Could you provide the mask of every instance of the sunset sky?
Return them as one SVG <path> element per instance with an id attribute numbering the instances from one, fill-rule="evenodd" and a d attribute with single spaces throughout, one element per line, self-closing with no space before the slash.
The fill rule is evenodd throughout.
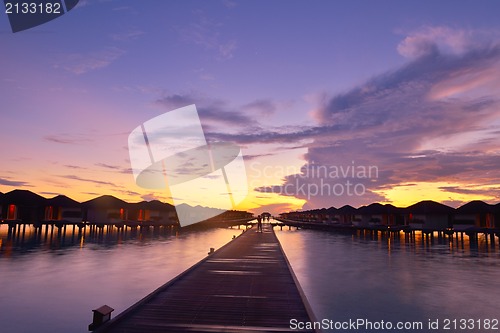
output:
<path id="1" fill-rule="evenodd" d="M 48 197 L 63 193 L 81 202 L 107 193 L 131 202 L 155 199 L 170 201 L 168 190 L 147 190 L 136 185 L 130 167 L 127 139 L 132 130 L 149 119 L 182 106 L 196 104 L 207 140 L 232 142 L 240 146 L 244 156 L 250 195 L 237 207 L 244 210 L 280 212 L 292 210 L 384 202 L 403 207 L 428 198 L 456 207 L 473 199 L 500 202 L 500 1 L 238 1 L 82 0 L 75 9 L 48 24 L 12 34 L 6 14 L 0 13 L 0 89 L 1 140 L 0 193 L 24 188 Z M 358 194 L 347 195 L 346 182 L 357 186 Z M 317 178 L 313 171 L 328 171 Z M 370 167 L 378 172 L 362 174 Z"/>

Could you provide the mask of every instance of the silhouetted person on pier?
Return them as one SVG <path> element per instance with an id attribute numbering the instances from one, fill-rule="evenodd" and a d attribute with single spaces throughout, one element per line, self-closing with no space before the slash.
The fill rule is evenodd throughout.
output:
<path id="1" fill-rule="evenodd" d="M 258 215 L 257 220 L 257 232 L 260 232 L 258 231 L 262 232 L 262 219 L 261 215 Z"/>

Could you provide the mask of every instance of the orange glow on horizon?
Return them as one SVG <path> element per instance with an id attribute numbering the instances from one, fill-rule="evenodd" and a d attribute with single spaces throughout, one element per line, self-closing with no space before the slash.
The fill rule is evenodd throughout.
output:
<path id="1" fill-rule="evenodd" d="M 480 200 L 491 203 L 500 201 L 492 194 L 498 186 L 494 184 L 488 185 L 469 185 L 456 182 L 418 182 L 414 183 L 401 183 L 390 188 L 374 191 L 385 198 L 379 203 L 390 203 L 399 207 L 406 207 L 423 200 L 431 200 L 456 207 L 474 200 Z M 63 194 L 79 202 L 84 202 L 102 195 L 111 195 L 130 203 L 155 200 L 170 203 L 164 190 L 144 190 L 134 184 L 131 175 L 125 174 L 116 175 L 116 182 L 109 182 L 118 186 L 104 184 L 92 187 L 87 183 L 78 180 L 68 179 L 64 187 L 53 184 L 49 185 L 43 182 L 27 187 L 20 187 L 20 189 L 26 189 L 50 199 L 58 194 Z M 254 182 L 250 181 L 251 186 L 247 198 L 234 209 L 257 213 L 268 211 L 274 214 L 291 211 L 301 210 L 307 201 L 296 197 L 258 191 L 254 189 L 272 183 L 278 185 L 284 183 L 274 179 L 270 180 L 262 179 L 258 181 L 254 178 Z M 9 205 L 6 214 L 7 219 L 16 219 L 18 214 L 16 205 Z M 80 178 L 90 179 L 100 182 L 104 182 L 98 173 L 94 176 L 87 175 Z M 120 212 L 120 218 L 123 220 L 127 219 L 126 212 L 123 208 Z M 146 219 L 146 212 L 139 212 L 139 218 Z M 6 193 L 13 189 L 4 187 L 0 192 Z M 46 212 L 46 217 L 52 217 L 54 212 Z M 471 193 L 460 193 L 460 189 L 466 189 Z M 210 207 L 210 202 L 202 206 Z M 328 208 L 326 207 L 310 207 L 315 208 Z M 370 204 L 370 201 L 363 204 Z"/>
<path id="2" fill-rule="evenodd" d="M 445 203 L 449 205 L 455 203 L 455 206 L 459 206 L 467 202 L 478 200 L 489 202 L 497 200 L 494 195 L 473 194 L 459 193 L 446 190 L 446 188 L 466 188 L 472 190 L 471 186 L 457 183 L 439 182 L 419 182 L 417 183 L 402 183 L 391 188 L 378 191 L 376 193 L 380 194 L 388 199 L 381 203 L 390 203 L 399 207 L 406 207 L 424 200 L 432 200 L 438 202 Z M 486 190 L 495 187 L 493 184 L 488 186 L 479 186 L 472 188 L 476 190 Z"/>

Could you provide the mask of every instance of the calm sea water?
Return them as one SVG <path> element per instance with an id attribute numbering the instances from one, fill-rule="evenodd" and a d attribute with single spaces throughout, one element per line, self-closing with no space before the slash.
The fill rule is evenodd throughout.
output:
<path id="1" fill-rule="evenodd" d="M 383 320 L 396 325 L 398 321 L 423 322 L 423 329 L 394 330 L 398 332 L 459 332 L 500 331 L 500 322 L 495 330 L 478 330 L 478 324 L 485 325 L 485 319 L 500 319 L 500 254 L 496 237 L 496 248 L 482 238 L 477 246 L 470 246 L 468 241 L 424 240 L 418 236 L 413 242 L 403 236 L 396 239 L 390 238 L 354 236 L 307 230 L 282 230 L 277 234 L 318 320 L 326 319 L 341 323 L 351 320 L 363 319 L 375 324 Z M 379 332 L 388 330 L 363 329 L 355 331 L 330 329 L 325 331 L 340 332 Z M 429 319 L 434 323 L 439 320 L 437 330 L 428 329 Z M 461 319 L 467 319 L 468 328 L 460 331 Z M 444 329 L 447 322 L 449 330 Z"/>
<path id="2" fill-rule="evenodd" d="M 57 228 L 42 231 L 42 235 L 37 235 L 32 227 L 9 237 L 7 225 L 1 225 L 0 233 L 0 332 L 17 333 L 45 332 L 58 333 L 88 332 L 87 328 L 92 320 L 92 310 L 102 305 L 107 304 L 115 309 L 114 316 L 206 256 L 211 247 L 218 248 L 231 240 L 234 235 L 239 235 L 242 230 L 232 229 L 216 229 L 205 231 L 176 234 L 171 230 L 164 230 L 158 233 L 151 232 L 145 233 L 118 233 L 115 228 L 112 232 L 91 234 L 88 229 L 84 235 L 73 234 L 71 228 L 59 234 Z"/>
<path id="3" fill-rule="evenodd" d="M 476 247 L 461 242 L 413 240 L 379 238 L 304 230 L 276 230 L 277 234 L 317 318 L 340 322 L 363 319 L 373 322 L 421 321 L 424 325 L 422 332 L 477 332 L 477 329 L 459 330 L 442 330 L 446 319 L 499 319 L 500 250 L 483 241 Z M 207 255 L 210 247 L 218 248 L 240 233 L 239 229 L 215 229 L 207 231 L 176 234 L 168 229 L 160 232 L 132 233 L 105 232 L 101 234 L 87 231 L 80 235 L 69 228 L 65 233 L 55 228 L 37 235 L 31 227 L 14 235 L 8 235 L 8 227 L 0 225 L 0 332 L 49 332 L 53 333 L 86 332 L 92 316 L 91 309 L 107 304 L 115 308 L 115 315 Z M 440 330 L 427 330 L 428 320 L 439 320 Z M 362 329 L 348 332 L 379 332 L 384 331 Z M 397 330 L 397 332 L 415 332 L 418 330 Z"/>

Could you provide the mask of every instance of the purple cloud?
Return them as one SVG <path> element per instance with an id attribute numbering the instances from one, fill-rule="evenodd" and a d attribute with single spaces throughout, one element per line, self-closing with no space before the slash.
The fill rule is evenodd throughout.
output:
<path id="1" fill-rule="evenodd" d="M 192 104 L 196 104 L 200 119 L 204 128 L 227 128 L 227 126 L 248 127 L 246 126 L 255 127 L 259 125 L 252 117 L 248 116 L 243 112 L 230 107 L 225 101 L 214 99 L 208 99 L 193 93 L 189 94 L 174 94 L 160 98 L 155 103 L 171 110 Z"/>
<path id="2" fill-rule="evenodd" d="M 30 186 L 30 184 L 26 182 L 22 181 L 11 180 L 3 178 L 0 178 L 0 185 L 18 187 L 23 187 Z"/>
<path id="3" fill-rule="evenodd" d="M 47 135 L 43 137 L 43 140 L 50 142 L 61 144 L 78 144 L 93 141 L 89 139 L 81 136 L 76 136 L 72 134 L 60 134 L 58 135 Z"/>
<path id="4" fill-rule="evenodd" d="M 256 133 L 231 134 L 227 133 L 210 133 L 218 139 L 243 144 L 268 143 L 284 143 L 310 140 L 305 145 L 309 150 L 304 156 L 306 163 L 327 166 L 345 166 L 352 163 L 363 166 L 375 165 L 380 169 L 377 179 L 369 181 L 356 180 L 366 188 L 364 196 L 353 198 L 342 196 L 317 195 L 307 197 L 291 189 L 306 184 L 317 184 L 317 180 L 312 180 L 295 175 L 287 177 L 283 184 L 256 189 L 263 192 L 271 191 L 278 192 L 286 187 L 291 190 L 291 195 L 304 199 L 314 206 L 329 206 L 333 204 L 362 204 L 385 199 L 374 191 L 389 188 L 400 183 L 448 181 L 483 185 L 500 184 L 500 178 L 496 172 L 500 165 L 500 157 L 497 153 L 500 142 L 498 138 L 500 113 L 500 100 L 494 95 L 500 85 L 500 46 L 479 47 L 460 54 L 442 53 L 437 46 L 398 69 L 379 75 L 344 93 L 326 97 L 313 114 L 319 125 L 312 127 L 298 127 L 291 131 L 283 128 L 275 131 L 262 130 Z"/>
<path id="5" fill-rule="evenodd" d="M 99 185 L 111 186 L 112 187 L 117 187 L 117 185 L 113 183 L 105 181 L 96 180 L 92 179 L 82 178 L 78 176 L 74 175 L 61 175 L 63 176 L 59 176 L 59 177 L 67 179 L 74 180 L 91 183 Z"/>

